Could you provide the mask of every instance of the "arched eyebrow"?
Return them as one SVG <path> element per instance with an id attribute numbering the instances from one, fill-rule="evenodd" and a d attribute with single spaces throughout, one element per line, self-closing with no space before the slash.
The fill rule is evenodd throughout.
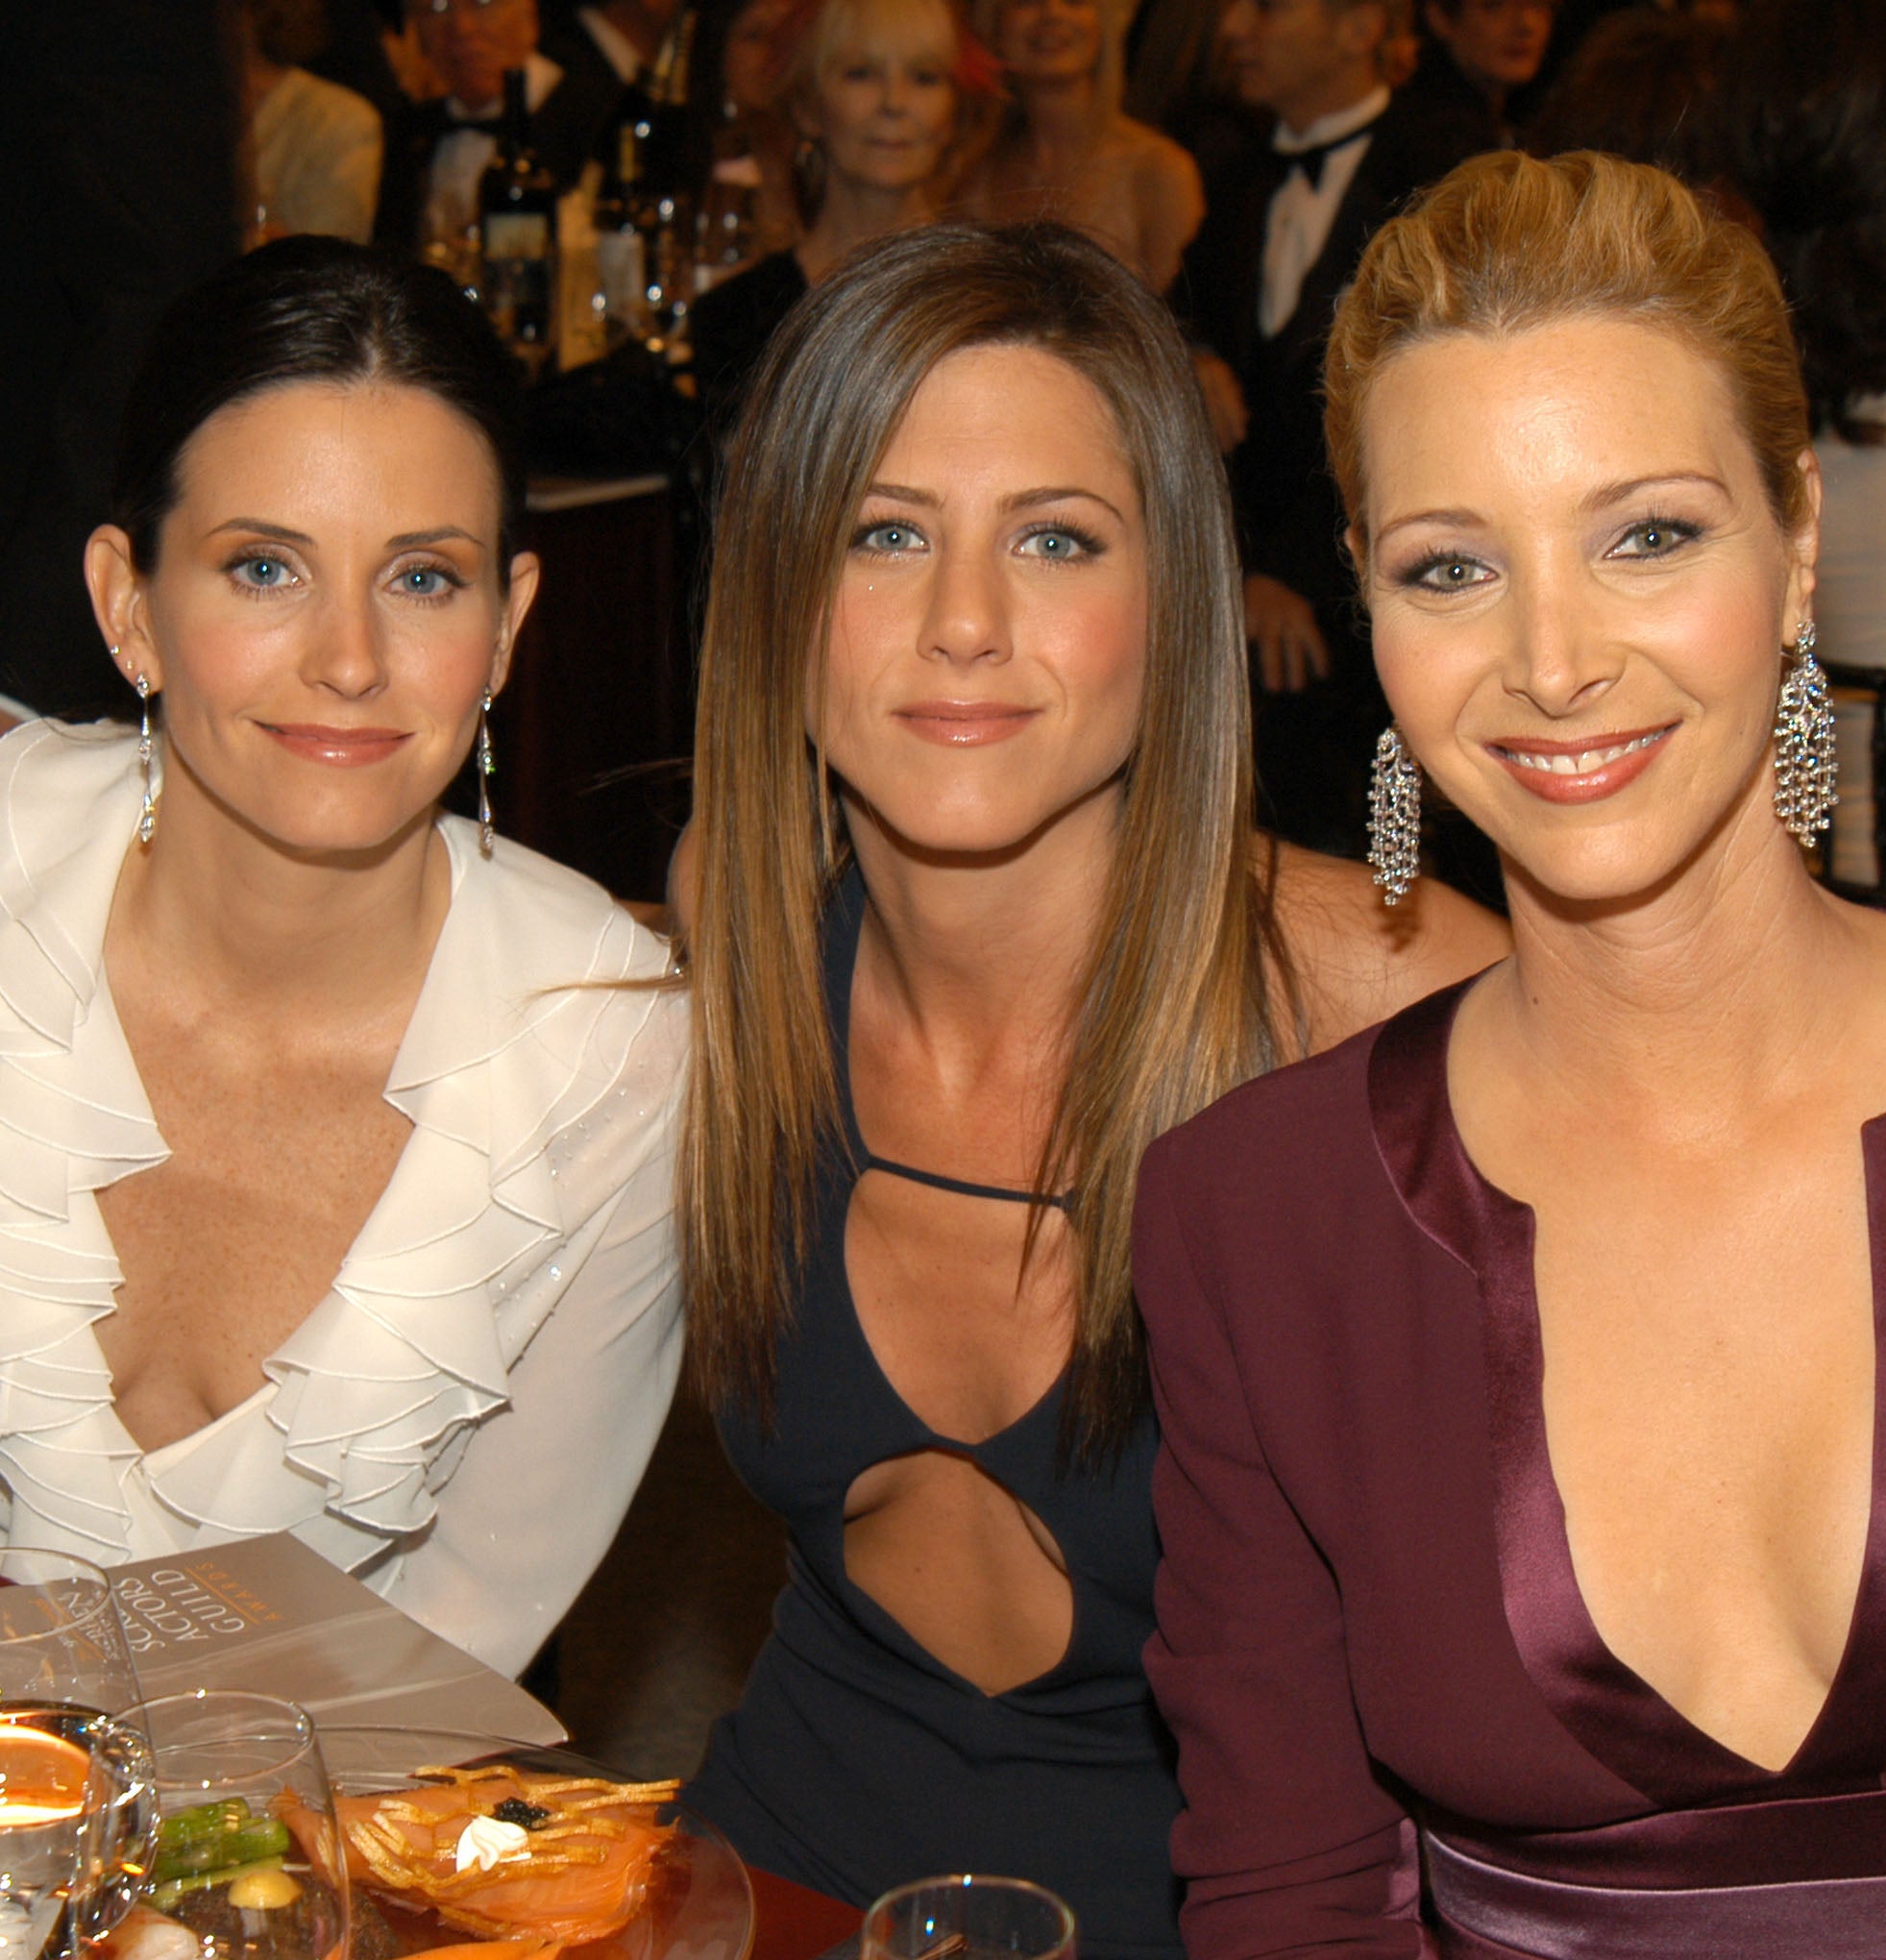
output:
<path id="1" fill-rule="evenodd" d="M 213 536 L 228 532 L 245 532 L 298 546 L 310 547 L 316 542 L 311 536 L 287 527 L 257 518 L 238 516 L 213 527 L 208 535 Z"/>
<path id="2" fill-rule="evenodd" d="M 1581 507 L 1592 512 L 1604 511 L 1621 502 L 1627 502 L 1646 491 L 1669 486 L 1691 485 L 1713 489 L 1726 497 L 1730 495 L 1727 485 L 1714 474 L 1704 471 L 1671 471 L 1653 474 L 1596 487 L 1581 500 Z"/>
<path id="3" fill-rule="evenodd" d="M 397 550 L 408 549 L 453 540 L 463 541 L 482 551 L 485 547 L 484 541 L 462 527 L 453 526 L 446 526 L 424 530 L 395 534 L 386 541 L 389 548 Z"/>
<path id="4" fill-rule="evenodd" d="M 210 536 L 231 532 L 238 532 L 306 548 L 314 548 L 315 538 L 291 527 L 256 518 L 236 517 L 213 527 Z M 386 548 L 393 550 L 406 550 L 458 539 L 480 551 L 486 549 L 485 541 L 460 527 L 444 526 L 396 534 L 386 539 Z"/>
<path id="5" fill-rule="evenodd" d="M 1050 485 L 1021 489 L 1004 496 L 996 507 L 1005 514 L 1042 503 L 1076 499 L 1091 502 L 1112 513 L 1122 524 L 1127 523 L 1124 514 L 1109 500 L 1092 490 L 1074 485 Z M 866 494 L 928 508 L 939 508 L 943 500 L 935 492 L 889 482 L 874 482 L 868 486 Z"/>

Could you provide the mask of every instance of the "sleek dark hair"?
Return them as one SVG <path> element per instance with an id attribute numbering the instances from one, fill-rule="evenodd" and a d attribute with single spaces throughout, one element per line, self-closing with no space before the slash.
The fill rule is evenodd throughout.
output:
<path id="1" fill-rule="evenodd" d="M 198 429 L 221 409 L 275 387 L 306 381 L 375 381 L 422 389 L 464 416 L 487 440 L 497 469 L 501 499 L 498 578 L 506 587 L 525 492 L 521 390 L 515 370 L 478 309 L 443 272 L 332 237 L 301 235 L 277 241 L 233 261 L 174 303 L 158 323 L 133 383 L 121 425 L 109 515 L 129 536 L 133 564 L 143 573 L 156 567 L 159 527 L 179 497 L 178 459 Z"/>
<path id="2" fill-rule="evenodd" d="M 1864 440 L 1848 411 L 1854 397 L 1886 392 L 1886 19 L 1874 0 L 1756 0 L 1745 14 L 1734 58 L 1719 95 L 1722 144 L 1727 174 L 1763 221 L 1763 235 L 1794 307 L 1814 426 Z"/>

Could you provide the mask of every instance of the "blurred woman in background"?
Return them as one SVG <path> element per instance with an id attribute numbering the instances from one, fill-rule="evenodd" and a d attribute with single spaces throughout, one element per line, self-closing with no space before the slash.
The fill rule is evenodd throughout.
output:
<path id="1" fill-rule="evenodd" d="M 979 0 L 974 24 L 999 61 L 1012 107 L 964 188 L 961 203 L 973 215 L 997 223 L 1047 217 L 1084 230 L 1139 274 L 1156 293 L 1166 290 L 1204 214 L 1204 193 L 1196 164 L 1174 140 L 1123 113 L 1123 41 L 1128 19 L 1121 0 Z"/>
<path id="2" fill-rule="evenodd" d="M 796 301 L 864 243 L 935 217 L 954 158 L 966 95 L 986 93 L 988 81 L 955 0 L 801 0 L 779 27 L 783 68 L 778 98 L 801 136 L 800 172 L 809 222 L 796 246 L 772 254 L 710 291 L 691 312 L 695 375 L 711 424 L 725 427 L 775 327 Z"/>

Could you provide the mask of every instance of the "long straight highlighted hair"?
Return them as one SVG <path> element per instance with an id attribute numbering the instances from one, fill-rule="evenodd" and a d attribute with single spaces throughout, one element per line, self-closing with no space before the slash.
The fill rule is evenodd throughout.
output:
<path id="1" fill-rule="evenodd" d="M 914 391 L 942 358 L 972 346 L 1023 344 L 1056 355 L 1088 380 L 1109 404 L 1142 503 L 1149 562 L 1148 649 L 1140 731 L 1124 777 L 1117 839 L 1069 1030 L 1067 1074 L 1034 1179 L 1037 1196 L 1068 1190 L 1077 1296 L 1065 1444 L 1101 1457 L 1126 1437 L 1146 1401 L 1142 1337 L 1130 1286 L 1130 1217 L 1137 1164 L 1149 1140 L 1280 1056 L 1272 996 L 1291 990 L 1271 917 L 1269 866 L 1254 848 L 1250 711 L 1237 566 L 1225 484 L 1186 349 L 1165 309 L 1105 251 L 1059 226 L 1002 231 L 953 224 L 912 231 L 870 247 L 805 299 L 775 333 L 729 451 L 701 654 L 697 756 L 698 922 L 690 944 L 696 1040 L 678 1198 L 695 1380 L 710 1398 L 770 1414 L 776 1343 L 789 1328 L 806 1252 L 821 1152 L 844 1151 L 821 966 L 823 916 L 850 857 L 843 812 L 807 726 L 808 659 L 824 646 L 856 511 Z"/>

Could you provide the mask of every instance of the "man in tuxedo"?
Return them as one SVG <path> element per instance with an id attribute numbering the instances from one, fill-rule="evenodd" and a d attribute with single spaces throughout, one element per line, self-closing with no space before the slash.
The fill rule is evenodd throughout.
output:
<path id="1" fill-rule="evenodd" d="M 1339 544 L 1341 510 L 1324 456 L 1319 388 L 1323 348 L 1335 306 L 1371 233 L 1414 190 L 1482 146 L 1476 128 L 1403 108 L 1389 86 L 1388 67 L 1410 24 L 1410 0 L 1232 0 L 1222 22 L 1223 50 L 1239 100 L 1270 120 L 1208 184 L 1208 217 L 1188 251 L 1181 292 L 1196 333 L 1237 378 L 1249 419 L 1230 464 L 1244 550 L 1246 619 L 1259 691 L 1259 765 L 1279 826 L 1305 843 L 1353 853 L 1360 846 L 1368 759 L 1384 718 L 1349 568 Z"/>

